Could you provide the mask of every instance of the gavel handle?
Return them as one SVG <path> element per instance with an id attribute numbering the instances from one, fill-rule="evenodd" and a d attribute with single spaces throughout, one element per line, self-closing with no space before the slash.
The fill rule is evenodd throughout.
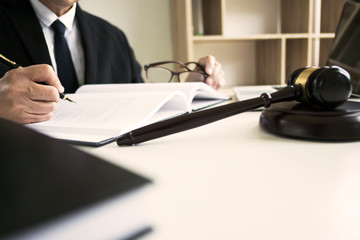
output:
<path id="1" fill-rule="evenodd" d="M 119 146 L 126 145 L 133 145 L 154 139 L 191 129 L 211 123 L 231 116 L 261 107 L 269 107 L 272 103 L 285 101 L 289 101 L 297 99 L 302 95 L 302 87 L 299 85 L 291 85 L 271 94 L 264 93 L 259 97 L 237 102 L 192 113 L 186 114 L 158 122 L 133 130 L 118 137 L 116 141 Z"/>

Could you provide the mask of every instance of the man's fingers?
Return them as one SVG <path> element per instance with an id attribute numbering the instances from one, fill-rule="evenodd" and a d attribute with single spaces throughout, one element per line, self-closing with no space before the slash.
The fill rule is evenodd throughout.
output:
<path id="1" fill-rule="evenodd" d="M 56 105 L 57 104 L 53 102 L 33 101 L 31 100 L 26 102 L 26 104 L 17 103 L 13 103 L 10 107 L 9 111 L 5 115 L 0 117 L 2 117 L 22 124 L 44 121 L 48 120 L 52 117 L 52 113 L 55 109 Z"/>
<path id="2" fill-rule="evenodd" d="M 22 112 L 21 116 L 17 116 L 14 121 L 22 124 L 26 124 L 40 122 L 50 120 L 52 116 L 52 113 L 40 114 L 34 114 Z"/>
<path id="3" fill-rule="evenodd" d="M 64 88 L 61 86 L 60 82 L 52 68 L 48 65 L 34 65 L 34 66 L 19 68 L 8 71 L 0 80 L 0 117 L 8 119 L 23 124 L 35 122 L 45 121 L 50 119 L 59 99 L 59 92 L 63 92 Z"/>
<path id="4" fill-rule="evenodd" d="M 216 62 L 213 74 L 214 79 L 213 83 L 213 87 L 216 89 L 218 89 L 223 86 L 225 81 L 224 76 L 224 74 L 221 67 L 220 63 Z"/>
<path id="5" fill-rule="evenodd" d="M 204 57 L 200 59 L 199 59 L 198 63 L 203 66 L 205 67 L 205 72 L 210 75 L 212 75 L 215 68 L 216 60 L 214 56 L 210 55 L 205 57 Z"/>
<path id="6" fill-rule="evenodd" d="M 30 100 L 36 101 L 55 102 L 57 102 L 59 99 L 59 93 L 57 89 L 52 86 L 43 85 L 36 83 L 30 83 L 31 87 L 29 89 L 29 93 L 28 91 L 29 96 L 28 96 Z"/>
<path id="7" fill-rule="evenodd" d="M 56 103 L 52 102 L 36 101 L 29 101 L 29 103 L 24 107 L 22 111 L 19 112 L 19 120 L 24 124 L 38 122 L 45 121 L 51 119 L 52 115 L 53 110 L 54 111 L 56 107 Z"/>
<path id="8" fill-rule="evenodd" d="M 225 82 L 224 75 L 221 64 L 217 62 L 214 56 L 209 55 L 198 60 L 199 64 L 200 64 L 205 67 L 205 71 L 209 76 L 206 81 L 207 84 L 215 89 L 218 89 L 223 86 Z"/>
<path id="9" fill-rule="evenodd" d="M 50 113 L 54 111 L 56 107 L 56 103 L 54 102 L 35 101 L 29 101 L 29 102 L 24 109 L 24 112 L 35 115 L 42 115 Z"/>
<path id="10" fill-rule="evenodd" d="M 12 70 L 6 73 L 6 80 L 8 80 L 8 83 L 1 84 L 5 87 L 1 91 L 6 91 L 12 99 L 19 98 L 29 98 L 32 100 L 56 102 L 59 100 L 59 93 L 65 89 L 61 86 L 60 82 L 55 73 L 49 65 L 44 64 L 42 65 L 37 65 L 31 66 L 24 68 L 20 68 Z"/>
<path id="11" fill-rule="evenodd" d="M 50 65 L 44 64 L 40 64 L 42 65 L 35 65 L 24 68 L 18 69 L 24 72 L 23 73 L 27 75 L 29 79 L 35 82 L 48 84 L 47 85 L 55 87 L 58 91 L 60 93 L 64 92 L 64 88 L 58 78 L 56 74 Z"/>

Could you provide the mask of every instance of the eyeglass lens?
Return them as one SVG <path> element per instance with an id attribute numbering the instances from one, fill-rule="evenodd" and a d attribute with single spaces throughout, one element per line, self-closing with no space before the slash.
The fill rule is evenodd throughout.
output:
<path id="1" fill-rule="evenodd" d="M 200 72 L 190 72 L 197 69 L 198 71 L 196 64 L 189 63 L 187 66 L 191 71 L 189 71 L 185 68 L 178 64 L 167 63 L 159 66 L 149 68 L 147 71 L 147 78 L 149 82 L 175 82 L 198 81 L 204 81 L 204 75 Z"/>
<path id="2" fill-rule="evenodd" d="M 169 82 L 172 77 L 172 75 L 171 71 L 168 70 L 160 67 L 152 67 L 147 70 L 147 79 L 148 81 L 153 83 L 164 82 Z"/>
<path id="3" fill-rule="evenodd" d="M 167 69 L 156 67 L 152 67 L 147 70 L 147 77 L 149 82 L 183 82 L 190 81 L 194 82 L 198 81 L 202 82 L 206 79 L 204 79 L 204 75 L 200 72 L 193 72 L 189 71 L 177 73 L 172 74 L 172 72 L 167 70 Z"/>

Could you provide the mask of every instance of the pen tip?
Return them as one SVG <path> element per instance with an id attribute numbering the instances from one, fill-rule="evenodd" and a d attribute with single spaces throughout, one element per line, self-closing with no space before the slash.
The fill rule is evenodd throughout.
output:
<path id="1" fill-rule="evenodd" d="M 62 100 L 66 100 L 71 102 L 76 103 L 76 102 L 67 97 L 68 96 L 63 93 L 60 93 L 60 97 Z"/>

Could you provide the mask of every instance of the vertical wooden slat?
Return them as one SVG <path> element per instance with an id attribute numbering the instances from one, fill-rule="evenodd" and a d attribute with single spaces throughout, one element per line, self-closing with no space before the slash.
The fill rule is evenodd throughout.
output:
<path id="1" fill-rule="evenodd" d="M 191 0 L 171 0 L 170 4 L 171 16 L 172 16 L 171 20 L 172 32 L 173 49 L 174 59 L 181 61 L 187 61 L 191 58 L 193 53 L 192 40 L 192 35 L 191 28 L 192 30 L 191 7 Z"/>
<path id="2" fill-rule="evenodd" d="M 335 32 L 341 13 L 344 4 L 345 4 L 346 0 L 322 0 L 321 21 L 321 32 L 326 33 L 328 33 Z"/>
<path id="3" fill-rule="evenodd" d="M 257 66 L 256 64 L 257 74 L 257 82 L 253 84 L 256 84 L 262 85 L 267 84 L 280 84 L 281 78 L 281 69 L 280 65 L 281 61 L 280 57 L 281 55 L 281 40 L 276 39 L 274 40 L 258 40 L 256 43 L 257 61 L 256 59 Z"/>
<path id="4" fill-rule="evenodd" d="M 281 32 L 284 33 L 307 33 L 309 29 L 308 25 L 309 23 L 309 14 L 308 1 L 310 0 L 281 0 Z"/>

